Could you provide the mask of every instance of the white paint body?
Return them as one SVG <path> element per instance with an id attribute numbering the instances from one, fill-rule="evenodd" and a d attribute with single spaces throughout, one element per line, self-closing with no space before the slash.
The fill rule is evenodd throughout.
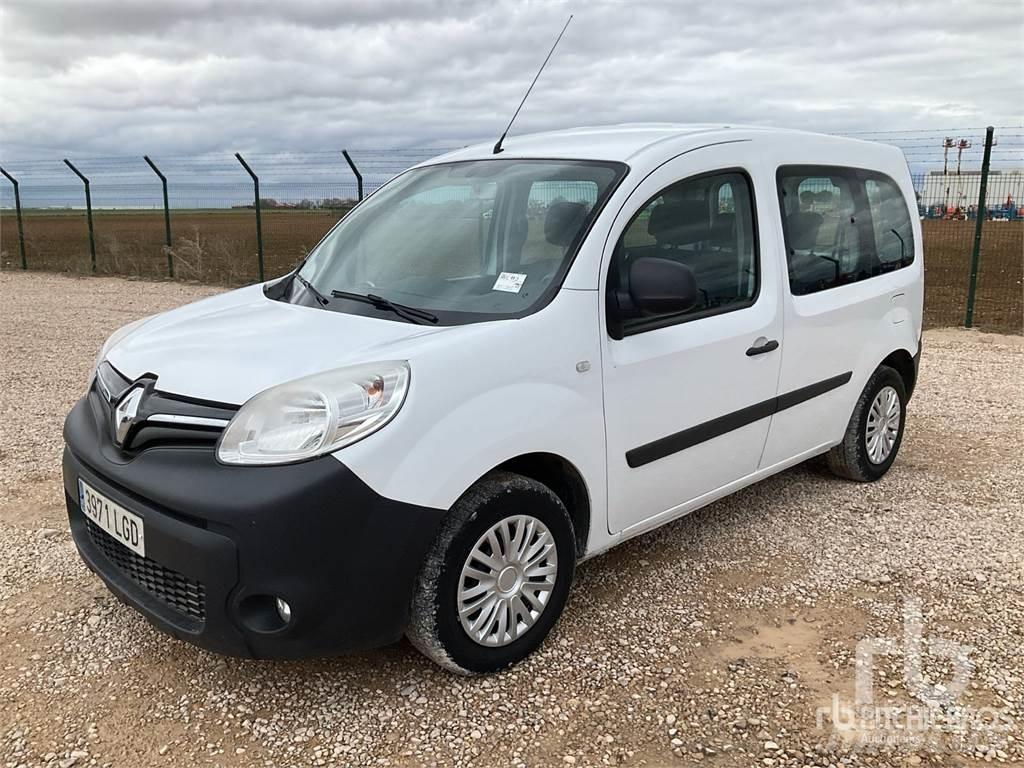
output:
<path id="1" fill-rule="evenodd" d="M 870 279 L 804 296 L 790 294 L 775 173 L 783 164 L 848 166 L 882 172 L 897 182 L 911 211 L 917 210 L 906 161 L 896 148 L 815 134 L 764 129 L 656 125 L 574 130 L 509 139 L 501 157 L 614 160 L 627 163 L 630 169 L 593 224 L 557 294 L 548 305 L 527 317 L 447 327 L 430 327 L 293 305 L 268 299 L 258 284 L 217 296 L 154 317 L 114 345 L 107 359 L 127 377 L 155 374 L 162 392 L 239 405 L 264 389 L 298 377 L 354 363 L 406 359 L 412 371 L 408 399 L 387 427 L 333 454 L 380 495 L 404 502 L 447 510 L 479 477 L 510 459 L 530 453 L 557 454 L 576 468 L 586 485 L 591 511 L 588 556 L 839 444 L 862 386 L 881 361 L 896 350 L 918 353 L 923 305 L 923 259 L 919 219 L 913 215 L 915 256 L 910 266 Z M 753 182 L 762 285 L 751 307 L 614 340 L 606 330 L 604 288 L 613 247 L 634 214 L 663 187 L 693 175 L 723 169 L 743 169 Z M 853 371 L 851 382 L 806 402 L 643 466 L 630 469 L 624 457 L 629 449 L 846 371 Z M 489 145 L 457 151 L 430 163 L 491 157 Z M 750 358 L 744 352 L 760 337 L 779 340 L 779 350 Z"/>

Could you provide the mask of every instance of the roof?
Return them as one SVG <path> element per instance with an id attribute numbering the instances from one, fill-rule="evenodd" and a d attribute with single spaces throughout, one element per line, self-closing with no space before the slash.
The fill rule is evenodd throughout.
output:
<path id="1" fill-rule="evenodd" d="M 584 127 L 522 135 L 510 135 L 503 143 L 502 157 L 564 158 L 621 161 L 625 162 L 661 143 L 671 143 L 675 150 L 680 143 L 698 146 L 732 139 L 751 138 L 752 133 L 758 136 L 781 136 L 798 137 L 817 136 L 845 142 L 855 140 L 830 137 L 787 129 L 716 124 L 693 124 L 649 123 Z M 466 147 L 428 162 L 493 158 L 493 142 Z"/>

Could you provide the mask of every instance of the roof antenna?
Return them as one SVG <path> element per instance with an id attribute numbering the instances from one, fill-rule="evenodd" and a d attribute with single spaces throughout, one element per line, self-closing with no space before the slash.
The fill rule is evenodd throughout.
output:
<path id="1" fill-rule="evenodd" d="M 503 133 L 493 148 L 493 154 L 498 154 L 502 151 L 502 144 L 506 137 L 508 132 L 533 88 L 543 70 L 547 64 L 573 17 L 571 14 L 555 41 L 541 66 L 526 92 L 520 104 L 516 110 Z"/>

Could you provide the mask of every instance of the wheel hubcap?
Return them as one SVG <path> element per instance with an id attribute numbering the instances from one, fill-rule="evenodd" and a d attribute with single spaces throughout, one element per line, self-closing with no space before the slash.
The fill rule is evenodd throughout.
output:
<path id="1" fill-rule="evenodd" d="M 500 592 L 508 593 L 514 591 L 519 581 L 519 571 L 513 566 L 507 566 L 499 575 L 497 581 L 497 587 Z"/>
<path id="2" fill-rule="evenodd" d="M 899 431 L 901 419 L 901 406 L 898 394 L 892 386 L 886 386 L 878 392 L 869 409 L 865 437 L 868 459 L 875 464 L 880 464 L 887 460 L 894 448 Z"/>
<path id="3" fill-rule="evenodd" d="M 457 599 L 461 625 L 469 637 L 482 646 L 499 647 L 512 643 L 533 626 L 547 605 L 556 581 L 558 565 L 554 538 L 547 527 L 539 520 L 529 515 L 520 515 L 503 519 L 480 537 L 467 557 L 460 576 Z"/>

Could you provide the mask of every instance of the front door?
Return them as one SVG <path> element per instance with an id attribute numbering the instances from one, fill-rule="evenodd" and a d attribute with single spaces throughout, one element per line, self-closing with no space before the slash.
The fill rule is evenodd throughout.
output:
<path id="1" fill-rule="evenodd" d="M 603 358 L 608 474 L 609 532 L 616 533 L 651 526 L 700 504 L 703 498 L 757 470 L 774 409 L 781 355 L 782 319 L 779 309 L 779 254 L 762 250 L 757 237 L 771 217 L 772 190 L 757 187 L 757 157 L 742 144 L 704 148 L 679 156 L 653 173 L 636 189 L 620 213 L 607 245 L 607 335 Z M 695 276 L 699 300 L 689 311 L 668 315 L 643 314 L 634 306 L 629 291 L 629 264 L 646 257 L 674 260 L 688 266 Z"/>

